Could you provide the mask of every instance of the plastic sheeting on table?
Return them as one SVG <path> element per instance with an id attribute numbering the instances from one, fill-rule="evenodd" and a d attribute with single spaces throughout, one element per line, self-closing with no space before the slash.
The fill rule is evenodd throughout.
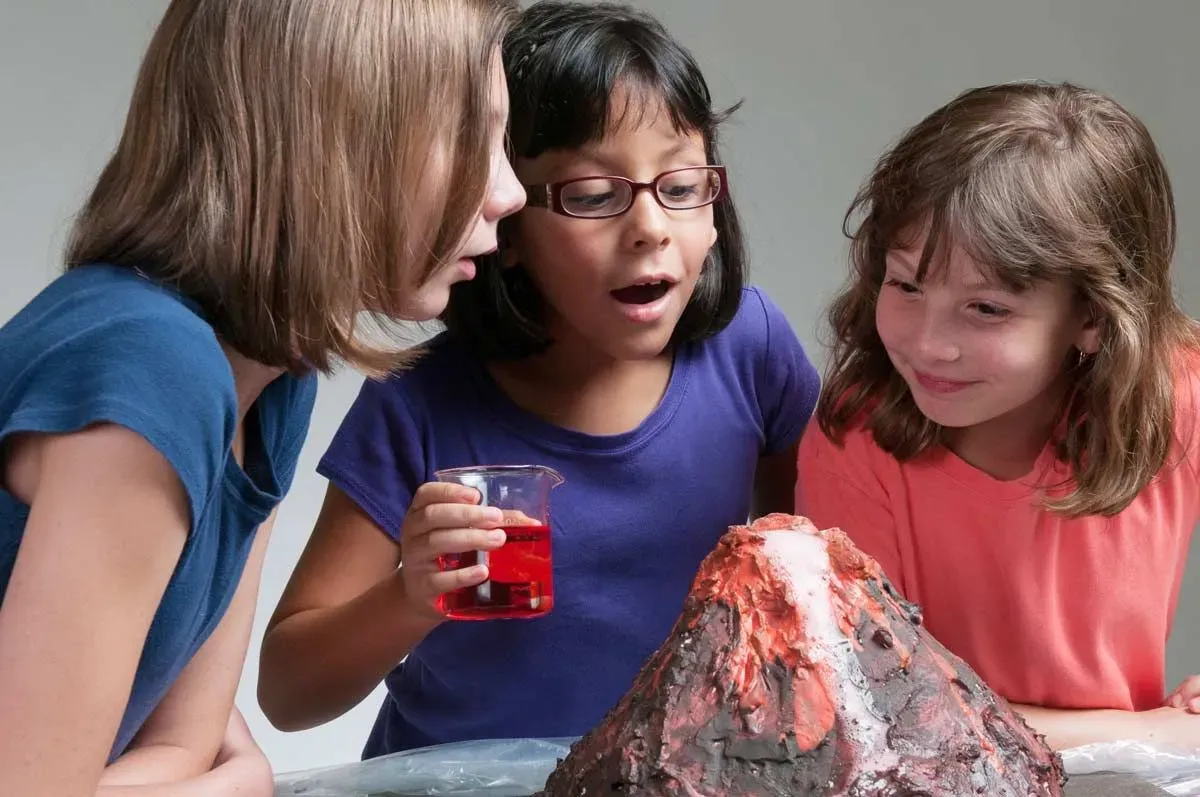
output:
<path id="1" fill-rule="evenodd" d="M 568 753 L 573 738 L 550 739 L 516 739 L 461 742 L 402 752 L 365 761 L 277 776 L 275 797 L 527 797 L 539 791 L 560 760 Z M 1064 766 L 1069 775 L 1112 773 L 1134 775 L 1176 797 L 1200 797 L 1200 750 L 1188 752 L 1129 741 L 1078 747 L 1063 752 Z"/>
<path id="2" fill-rule="evenodd" d="M 561 758 L 565 757 L 574 738 L 467 741 L 412 750 L 350 764 L 277 776 L 275 797 L 528 797 L 541 789 Z"/>
<path id="3" fill-rule="evenodd" d="M 1176 797 L 1200 797 L 1200 750 L 1173 749 L 1135 741 L 1121 741 L 1110 743 L 1085 745 L 1064 751 L 1062 755 L 1065 768 L 1069 774 L 1116 773 L 1132 774 Z"/>

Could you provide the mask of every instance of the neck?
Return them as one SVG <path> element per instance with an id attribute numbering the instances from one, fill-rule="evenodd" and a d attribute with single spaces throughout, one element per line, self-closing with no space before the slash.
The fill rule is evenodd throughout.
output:
<path id="1" fill-rule="evenodd" d="M 286 370 L 275 366 L 268 366 L 246 357 L 223 341 L 222 348 L 230 364 L 233 376 L 238 405 L 238 422 L 240 426 L 249 409 L 260 396 L 266 387 Z"/>
<path id="2" fill-rule="evenodd" d="M 1067 379 L 1052 384 L 1040 397 L 1004 415 L 971 427 L 947 430 L 947 447 L 970 465 L 1000 480 L 1012 480 L 1028 475 L 1052 436 L 1060 420 L 1067 393 Z"/>
<path id="3" fill-rule="evenodd" d="M 669 383 L 673 358 L 670 352 L 648 360 L 621 360 L 589 347 L 567 345 L 559 340 L 543 354 L 517 361 L 498 361 L 488 364 L 489 371 L 498 385 L 519 407 L 555 425 L 593 435 L 619 434 L 636 428 L 657 407 Z"/>

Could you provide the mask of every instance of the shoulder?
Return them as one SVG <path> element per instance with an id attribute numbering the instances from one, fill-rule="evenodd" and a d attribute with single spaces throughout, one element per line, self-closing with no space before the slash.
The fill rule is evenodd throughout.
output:
<path id="1" fill-rule="evenodd" d="M 119 373 L 141 372 L 153 376 L 160 385 L 185 379 L 194 391 L 203 391 L 205 380 L 232 382 L 227 361 L 209 324 L 181 297 L 125 268 L 96 265 L 73 269 L 53 281 L 0 330 L 0 356 L 10 374 L 35 367 L 58 371 L 114 369 Z"/>
<path id="2" fill-rule="evenodd" d="M 1194 472 L 1200 475 L 1200 349 L 1180 349 L 1174 360 L 1175 368 L 1175 400 L 1173 429 L 1177 445 Z"/>
<path id="3" fill-rule="evenodd" d="M 236 424 L 236 399 L 229 365 L 211 327 L 179 297 L 123 268 L 88 266 L 68 272 L 51 283 L 0 330 L 0 371 L 8 377 L 0 392 L 0 436 L 9 431 L 74 432 L 100 422 L 115 423 L 136 432 L 164 454 L 184 482 L 196 505 L 216 480 Z"/>
<path id="4" fill-rule="evenodd" d="M 742 289 L 738 308 L 731 322 L 711 340 L 720 341 L 728 345 L 741 346 L 766 347 L 770 345 L 773 333 L 777 336 L 781 329 L 790 330 L 790 325 L 784 313 L 762 288 L 755 286 L 749 286 Z"/>
<path id="5" fill-rule="evenodd" d="M 873 434 L 867 427 L 864 416 L 851 423 L 837 440 L 831 439 L 816 421 L 808 425 L 801 441 L 799 460 L 799 468 L 802 473 L 823 473 L 844 477 L 858 478 L 871 474 L 872 479 L 877 480 L 885 473 L 898 469 L 900 464 L 877 444 Z"/>
<path id="6" fill-rule="evenodd" d="M 820 392 L 820 376 L 808 357 L 782 309 L 759 287 L 743 288 L 740 304 L 734 318 L 726 328 L 705 342 L 702 357 L 707 366 L 702 372 L 708 379 L 722 383 L 721 390 L 727 393 L 730 385 L 736 385 L 747 406 L 753 407 L 766 439 L 765 451 L 773 453 L 793 446 L 811 416 Z"/>
<path id="7" fill-rule="evenodd" d="M 420 347 L 418 357 L 412 365 L 381 378 L 364 378 L 357 394 L 343 418 L 322 461 L 325 468 L 360 466 L 364 460 L 393 463 L 400 456 L 417 456 L 434 429 L 461 422 L 475 409 L 465 407 L 472 390 L 474 361 L 467 358 L 459 344 L 443 333 Z"/>
<path id="8" fill-rule="evenodd" d="M 743 289 L 737 312 L 729 324 L 721 331 L 704 342 L 705 349 L 719 356 L 730 358 L 741 364 L 752 365 L 758 368 L 798 364 L 804 371 L 815 371 L 809 363 L 807 355 L 787 316 L 780 306 L 761 288 L 752 286 Z"/>
<path id="9" fill-rule="evenodd" d="M 474 373 L 483 366 L 447 333 L 442 333 L 415 348 L 416 359 L 410 366 L 394 371 L 381 379 L 364 379 L 355 405 L 398 411 L 419 416 L 440 414 L 463 394 L 464 388 L 473 384 Z"/>

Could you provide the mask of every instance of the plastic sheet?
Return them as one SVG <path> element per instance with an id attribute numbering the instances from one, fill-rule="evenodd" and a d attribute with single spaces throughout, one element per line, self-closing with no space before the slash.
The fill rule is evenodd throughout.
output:
<path id="1" fill-rule="evenodd" d="M 468 741 L 413 750 L 365 761 L 277 776 L 275 797 L 527 797 L 539 791 L 559 761 L 568 753 L 573 738 Z M 1200 751 L 1174 750 L 1131 741 L 1077 747 L 1063 752 L 1063 764 L 1069 775 L 1108 773 L 1133 775 L 1177 797 L 1200 797 Z"/>
<path id="2" fill-rule="evenodd" d="M 560 759 L 566 756 L 573 738 L 556 739 L 516 739 L 461 742 L 407 751 L 351 764 L 282 775 L 276 778 L 275 797 L 528 797 L 541 789 Z"/>
<path id="3" fill-rule="evenodd" d="M 1122 741 L 1110 743 L 1093 744 L 1066 750 L 1062 754 L 1064 766 L 1069 776 L 1099 773 L 1111 773 L 1132 774 L 1176 797 L 1200 797 L 1200 750 L 1173 749 L 1134 741 Z"/>

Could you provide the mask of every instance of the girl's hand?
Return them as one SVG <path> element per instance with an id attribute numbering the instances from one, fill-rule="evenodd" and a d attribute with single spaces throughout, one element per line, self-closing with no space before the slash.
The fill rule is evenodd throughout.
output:
<path id="1" fill-rule="evenodd" d="M 478 506 L 479 495 L 476 490 L 458 484 L 431 482 L 418 487 L 408 511 L 401 533 L 401 570 L 406 600 L 413 610 L 427 616 L 444 618 L 435 605 L 437 598 L 443 593 L 480 584 L 488 578 L 487 566 L 479 565 L 443 571 L 438 558 L 477 551 L 490 551 L 503 546 L 506 534 L 499 527 L 503 522 L 503 514 L 500 509 Z"/>
<path id="2" fill-rule="evenodd" d="M 1167 695 L 1164 705 L 1187 711 L 1193 714 L 1200 714 L 1200 675 L 1190 675 L 1177 688 Z"/>

